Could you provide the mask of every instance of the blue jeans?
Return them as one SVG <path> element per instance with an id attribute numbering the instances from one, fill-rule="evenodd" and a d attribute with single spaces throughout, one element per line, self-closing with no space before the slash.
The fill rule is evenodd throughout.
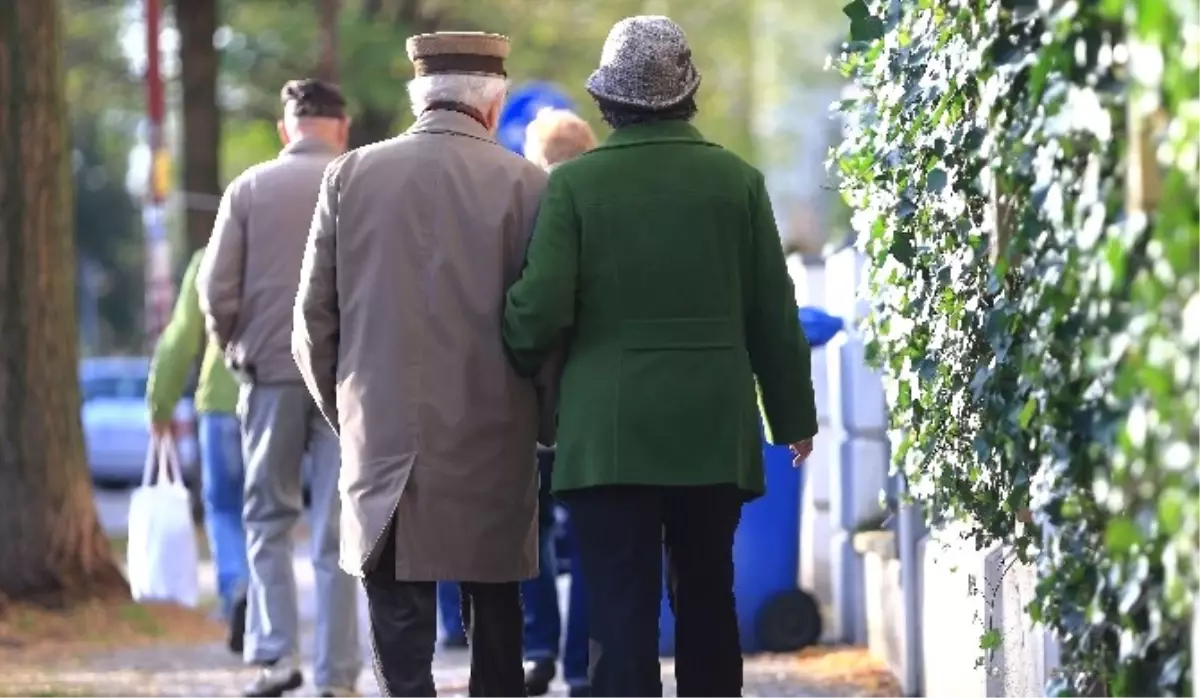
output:
<path id="1" fill-rule="evenodd" d="M 562 623 L 558 600 L 555 534 L 557 526 L 554 501 L 550 494 L 550 472 L 553 456 L 545 457 L 539 453 L 541 476 L 539 536 L 539 575 L 521 584 L 525 613 L 524 647 L 526 661 L 558 660 L 561 643 Z M 588 682 L 588 632 L 584 601 L 584 587 L 577 560 L 576 546 L 572 545 L 572 570 L 565 646 L 562 657 L 564 679 L 569 686 L 586 686 Z"/>
<path id="2" fill-rule="evenodd" d="M 454 582 L 437 582 L 437 606 L 446 639 L 465 640 L 465 634 L 464 625 L 461 613 L 461 600 L 459 586 Z"/>
<path id="3" fill-rule="evenodd" d="M 235 414 L 203 413 L 199 415 L 198 433 L 203 499 L 207 537 L 216 572 L 218 594 L 223 615 L 228 618 L 236 602 L 245 593 L 248 577 L 246 542 L 242 519 L 244 474 L 239 420 Z"/>

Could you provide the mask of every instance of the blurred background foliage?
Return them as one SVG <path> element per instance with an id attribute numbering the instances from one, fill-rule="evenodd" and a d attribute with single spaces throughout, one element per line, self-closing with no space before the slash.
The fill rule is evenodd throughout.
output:
<path id="1" fill-rule="evenodd" d="M 597 62 L 605 36 L 616 19 L 635 14 L 669 14 L 688 31 L 703 77 L 698 125 L 709 138 L 761 165 L 794 170 L 787 186 L 796 203 L 781 200 L 778 211 L 800 208 L 805 230 L 812 228 L 813 197 L 833 201 L 819 164 L 831 131 L 827 110 L 841 77 L 823 69 L 824 58 L 846 27 L 838 2 L 793 3 L 782 0 L 719 0 L 700 2 L 660 0 L 607 0 L 602 3 L 558 0 L 336 0 L 336 76 L 351 103 L 353 146 L 390 138 L 412 123 L 405 86 L 412 75 L 404 40 L 414 33 L 443 30 L 482 30 L 508 34 L 515 47 L 507 66 L 514 86 L 530 80 L 551 81 L 567 91 L 601 136 L 607 132 L 582 84 Z M 145 43 L 142 0 L 66 0 L 66 61 L 72 136 L 75 150 L 76 229 L 80 253 L 81 339 L 85 353 L 139 350 L 143 286 L 140 195 L 145 178 L 143 65 Z M 280 86 L 290 78 L 321 74 L 323 9 L 331 0 L 189 0 L 188 13 L 197 11 L 196 3 L 215 3 L 217 28 L 212 41 L 218 58 L 217 105 L 182 116 L 181 47 L 189 16 L 176 16 L 176 0 L 165 0 L 162 66 L 168 89 L 167 143 L 173 154 L 175 189 L 183 189 L 185 120 L 191 130 L 205 118 L 220 121 L 216 174 L 198 179 L 223 185 L 248 167 L 276 155 L 279 148 L 275 127 Z M 214 209 L 216 192 L 202 191 L 175 200 L 169 222 L 176 267 L 181 270 L 202 235 L 184 233 L 183 205 Z M 806 102 L 796 95 L 817 94 Z M 796 167 L 797 153 L 806 163 Z"/>

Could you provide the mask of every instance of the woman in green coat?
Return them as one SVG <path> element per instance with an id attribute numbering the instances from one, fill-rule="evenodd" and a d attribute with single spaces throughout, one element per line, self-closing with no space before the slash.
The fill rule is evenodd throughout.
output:
<path id="1" fill-rule="evenodd" d="M 531 376 L 560 341 L 569 342 L 561 383 L 554 491 L 570 510 L 587 585 L 592 646 L 591 681 L 595 696 L 661 696 L 658 656 L 658 622 L 664 550 L 670 599 L 676 618 L 676 675 L 679 695 L 741 695 L 742 667 L 733 592 L 733 540 L 743 503 L 764 492 L 759 402 L 770 441 L 791 446 L 799 461 L 809 453 L 817 429 L 810 360 L 763 175 L 737 156 L 706 140 L 691 124 L 700 80 L 682 29 L 666 17 L 632 17 L 615 25 L 586 87 L 614 132 L 603 145 L 551 172 L 521 278 L 508 293 L 502 334 L 516 370 Z"/>

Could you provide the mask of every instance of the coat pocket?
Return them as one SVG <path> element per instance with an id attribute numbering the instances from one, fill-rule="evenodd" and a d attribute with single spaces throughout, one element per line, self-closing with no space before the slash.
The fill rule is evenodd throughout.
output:
<path id="1" fill-rule="evenodd" d="M 748 419 L 753 403 L 753 381 L 744 345 L 726 320 L 679 320 L 625 323 L 622 339 L 619 391 L 617 403 L 618 461 L 652 462 L 660 469 L 685 471 L 699 466 L 701 461 L 728 463 L 731 468 L 739 461 L 747 433 L 755 428 L 752 419 Z M 681 471 L 681 480 L 688 479 Z"/>
<path id="2" fill-rule="evenodd" d="M 621 346 L 623 350 L 649 350 L 734 349 L 745 345 L 739 325 L 731 318 L 696 319 L 692 318 L 675 319 L 627 320 L 622 323 Z"/>

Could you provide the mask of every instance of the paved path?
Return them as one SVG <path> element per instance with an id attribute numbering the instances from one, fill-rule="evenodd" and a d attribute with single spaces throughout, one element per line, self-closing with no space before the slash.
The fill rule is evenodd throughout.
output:
<path id="1" fill-rule="evenodd" d="M 57 691 L 77 687 L 80 695 L 111 696 L 236 696 L 253 675 L 253 671 L 241 665 L 221 644 L 194 647 L 148 647 L 80 657 L 56 663 L 51 672 L 33 670 L 26 676 L 5 676 L 7 683 L 28 688 L 36 696 L 39 684 Z M 851 696 L 862 694 L 848 686 L 811 683 L 796 674 L 791 657 L 763 657 L 747 658 L 745 696 Z M 297 546 L 295 564 L 303 629 L 302 648 L 306 678 L 312 676 L 312 629 L 315 607 L 312 563 L 303 545 Z M 466 695 L 469 661 L 465 650 L 438 650 L 433 668 L 440 695 Z M 123 534 L 127 519 L 128 493 L 119 491 L 97 491 L 96 500 L 103 527 L 112 535 Z M 364 665 L 358 688 L 366 696 L 379 696 L 370 664 L 370 653 L 366 632 L 365 599 L 360 590 L 359 613 Z M 210 562 L 201 566 L 201 595 L 212 595 L 213 576 Z M 675 696 L 671 661 L 663 660 L 664 694 Z M 566 696 L 566 686 L 556 681 L 550 696 Z M 308 683 L 295 696 L 316 696 L 315 688 Z"/>
<path id="2" fill-rule="evenodd" d="M 214 644 L 196 647 L 161 647 L 127 650 L 63 660 L 50 667 L 32 668 L 27 672 L 5 672 L 5 695 L 169 696 L 236 696 L 254 674 L 227 653 L 223 646 Z M 892 693 L 864 692 L 846 685 L 809 682 L 787 667 L 785 659 L 769 657 L 747 659 L 744 697 L 896 695 Z M 440 650 L 435 658 L 434 674 L 440 696 L 466 696 L 468 675 L 466 650 Z M 359 689 L 365 697 L 381 695 L 368 667 L 360 678 Z M 664 660 L 663 669 L 664 696 L 676 696 L 670 660 Z M 556 681 L 549 696 L 567 696 L 566 686 Z M 315 688 L 307 683 L 295 696 L 316 696 Z M 311 676 L 310 657 L 306 657 L 306 675 Z"/>

